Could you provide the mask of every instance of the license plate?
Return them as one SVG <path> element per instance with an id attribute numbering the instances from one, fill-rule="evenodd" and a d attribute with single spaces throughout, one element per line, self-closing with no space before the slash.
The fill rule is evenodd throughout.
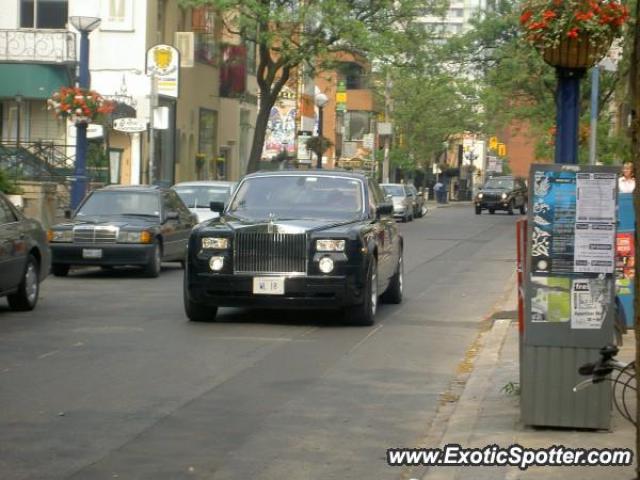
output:
<path id="1" fill-rule="evenodd" d="M 284 277 L 253 277 L 253 294 L 276 295 L 284 295 Z"/>
<path id="2" fill-rule="evenodd" d="M 98 259 L 102 258 L 102 249 L 83 249 L 82 254 L 84 259 Z"/>

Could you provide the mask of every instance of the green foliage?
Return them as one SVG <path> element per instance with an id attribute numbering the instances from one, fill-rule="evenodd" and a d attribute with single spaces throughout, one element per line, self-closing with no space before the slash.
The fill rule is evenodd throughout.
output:
<path id="1" fill-rule="evenodd" d="M 501 388 L 502 392 L 509 396 L 519 396 L 521 392 L 521 388 L 519 383 L 510 381 Z"/>
<path id="2" fill-rule="evenodd" d="M 323 136 L 321 142 L 319 136 L 314 136 L 309 138 L 308 138 L 305 144 L 307 149 L 317 153 L 321 145 L 322 148 L 323 155 L 327 150 L 333 146 L 331 140 Z"/>
<path id="3" fill-rule="evenodd" d="M 21 194 L 22 192 L 21 188 L 14 181 L 10 180 L 9 175 L 5 171 L 0 169 L 0 191 L 4 193 L 9 195 L 16 194 Z"/>

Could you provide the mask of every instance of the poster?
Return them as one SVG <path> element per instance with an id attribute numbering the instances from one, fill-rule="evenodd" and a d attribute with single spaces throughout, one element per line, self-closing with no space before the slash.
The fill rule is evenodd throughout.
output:
<path id="1" fill-rule="evenodd" d="M 635 251 L 633 233 L 629 232 L 617 233 L 616 244 L 616 265 L 615 269 L 616 277 L 616 293 L 618 296 L 623 295 L 630 295 L 633 293 L 631 287 L 635 272 Z"/>
<path id="2" fill-rule="evenodd" d="M 601 328 L 607 313 L 607 309 L 610 302 L 610 282 L 604 278 L 595 278 L 591 279 L 573 279 L 571 289 L 571 329 L 599 329 Z"/>
<path id="3" fill-rule="evenodd" d="M 580 273 L 613 273 L 614 267 L 614 262 L 615 228 L 614 224 L 588 223 L 575 223 L 575 242 L 574 265 L 574 271 Z"/>
<path id="4" fill-rule="evenodd" d="M 532 259 L 532 273 L 540 275 L 569 274 L 573 272 L 574 264 L 574 256 L 576 197 L 576 173 L 571 171 L 537 171 L 534 175 L 533 218 L 532 241 L 531 251 Z"/>
<path id="5" fill-rule="evenodd" d="M 589 222 L 608 223 L 612 224 L 616 222 L 616 187 L 617 177 L 615 173 L 576 173 L 576 198 L 577 196 L 576 219 L 577 222 Z"/>
<path id="6" fill-rule="evenodd" d="M 531 286 L 532 290 L 531 299 L 531 320 L 534 322 L 569 322 L 571 318 L 570 303 L 570 295 L 571 279 L 563 277 L 554 277 L 541 276 L 537 277 L 531 277 Z"/>

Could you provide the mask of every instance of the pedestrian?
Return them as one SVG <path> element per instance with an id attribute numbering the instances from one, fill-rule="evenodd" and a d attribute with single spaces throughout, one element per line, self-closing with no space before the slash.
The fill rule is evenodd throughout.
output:
<path id="1" fill-rule="evenodd" d="M 443 184 L 439 179 L 436 184 L 433 186 L 437 203 L 443 203 L 443 192 L 444 186 Z"/>
<path id="2" fill-rule="evenodd" d="M 633 193 L 635 186 L 635 178 L 633 170 L 633 166 L 632 162 L 628 161 L 623 163 L 622 171 L 622 175 L 618 179 L 618 187 L 619 193 Z"/>

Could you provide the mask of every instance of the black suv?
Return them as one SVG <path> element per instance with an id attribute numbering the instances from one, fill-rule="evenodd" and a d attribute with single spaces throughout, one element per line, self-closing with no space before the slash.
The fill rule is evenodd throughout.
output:
<path id="1" fill-rule="evenodd" d="M 188 238 L 192 227 L 198 222 L 174 190 L 153 186 L 110 186 L 94 191 L 88 195 L 68 222 L 54 226 L 49 233 L 52 256 L 52 271 L 55 276 L 66 276 L 71 265 L 89 265 L 107 267 L 133 265 L 142 266 L 149 277 L 158 277 L 162 261 L 175 261 L 184 262 Z"/>
<path id="2" fill-rule="evenodd" d="M 528 193 L 526 184 L 522 178 L 509 176 L 490 177 L 486 182 L 481 190 L 476 196 L 474 201 L 476 214 L 480 215 L 483 209 L 488 210 L 490 214 L 494 214 L 496 210 L 502 210 L 507 211 L 512 216 L 514 209 L 518 208 L 521 214 L 525 214 L 527 206 Z"/>

